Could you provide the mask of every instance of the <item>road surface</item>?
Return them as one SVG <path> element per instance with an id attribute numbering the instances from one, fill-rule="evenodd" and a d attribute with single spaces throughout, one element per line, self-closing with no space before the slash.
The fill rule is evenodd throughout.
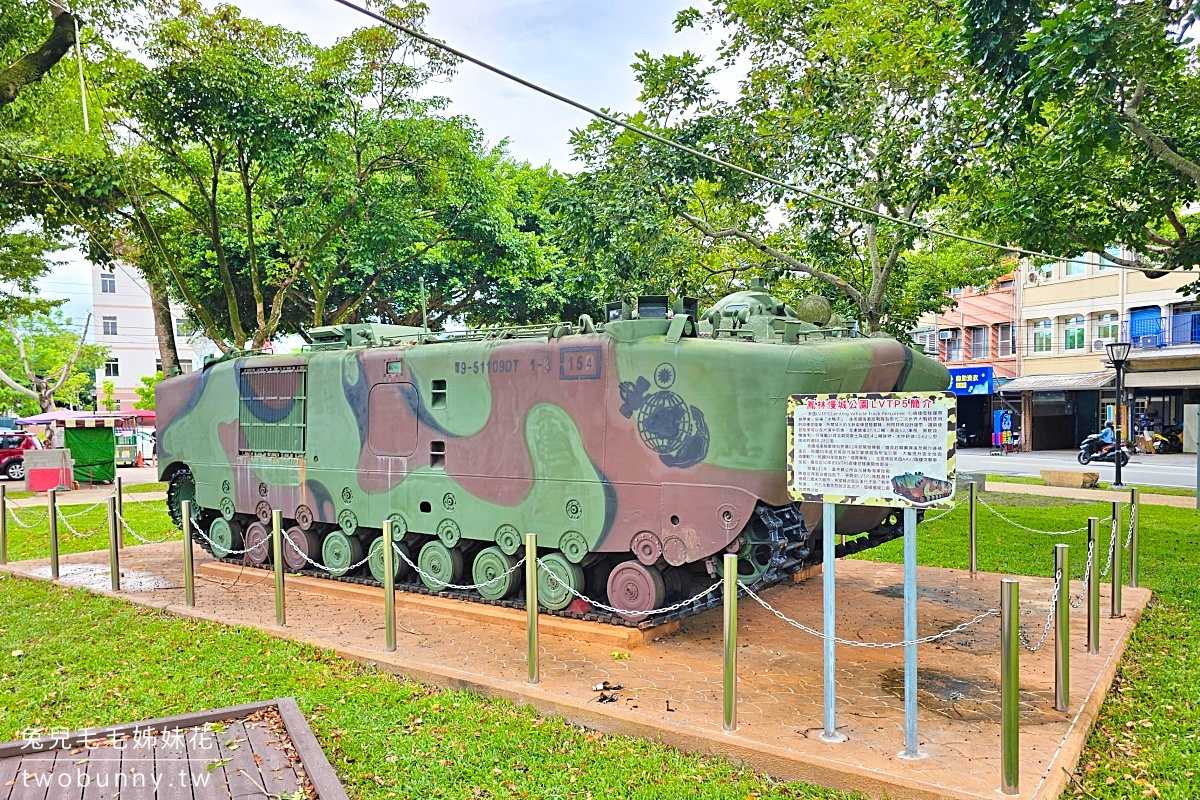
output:
<path id="1" fill-rule="evenodd" d="M 1101 481 L 1112 481 L 1116 465 L 1106 462 L 1093 462 L 1084 468 L 1076 460 L 1078 450 L 1042 451 L 1004 455 L 989 455 L 989 448 L 972 448 L 958 450 L 957 467 L 959 471 L 1034 477 L 1040 477 L 1040 470 L 1047 469 L 1100 472 Z M 1122 470 L 1122 480 L 1126 483 L 1196 489 L 1196 454 L 1149 455 L 1135 454 Z"/>

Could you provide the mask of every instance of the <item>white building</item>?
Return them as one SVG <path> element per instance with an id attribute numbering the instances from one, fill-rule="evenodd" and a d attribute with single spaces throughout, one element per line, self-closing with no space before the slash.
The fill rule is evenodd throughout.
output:
<path id="1" fill-rule="evenodd" d="M 140 275 L 133 269 L 119 265 L 112 271 L 98 267 L 93 270 L 92 285 L 95 343 L 109 348 L 109 359 L 96 375 L 96 393 L 98 404 L 103 402 L 102 387 L 105 381 L 112 380 L 115 389 L 113 396 L 119 403 L 118 411 L 130 411 L 138 398 L 135 388 L 141 385 L 141 377 L 154 375 L 162 366 L 149 291 Z M 191 372 L 198 356 L 189 341 L 190 327 L 182 308 L 172 305 L 171 309 L 181 370 Z"/>

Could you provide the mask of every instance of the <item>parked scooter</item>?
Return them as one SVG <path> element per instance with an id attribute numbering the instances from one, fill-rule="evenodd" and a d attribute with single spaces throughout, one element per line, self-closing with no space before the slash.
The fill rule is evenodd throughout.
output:
<path id="1" fill-rule="evenodd" d="M 1119 454 L 1121 466 L 1125 466 L 1129 461 L 1129 455 L 1125 447 L 1118 447 L 1114 445 L 1110 445 L 1101 438 L 1099 434 L 1091 434 L 1081 442 L 1077 459 L 1081 465 L 1086 465 L 1093 461 L 1115 463 Z"/>
<path id="2" fill-rule="evenodd" d="M 957 448 L 975 447 L 978 446 L 978 436 L 976 433 L 967 431 L 965 423 L 959 425 L 956 431 L 956 444 Z"/>
<path id="3" fill-rule="evenodd" d="M 1180 453 L 1183 451 L 1182 437 L 1182 426 L 1171 426 L 1166 428 L 1160 433 L 1154 433 L 1152 439 L 1152 446 L 1157 454 Z"/>

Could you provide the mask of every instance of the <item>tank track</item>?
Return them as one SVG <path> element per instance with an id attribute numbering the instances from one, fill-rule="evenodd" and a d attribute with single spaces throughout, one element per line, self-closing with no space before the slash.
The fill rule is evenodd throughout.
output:
<path id="1" fill-rule="evenodd" d="M 775 507 L 759 503 L 746 530 L 756 521 L 763 526 L 770 536 L 771 560 L 766 570 L 750 587 L 755 593 L 788 580 L 791 576 L 821 561 L 821 539 L 807 529 L 797 504 Z M 714 591 L 684 607 L 635 622 L 627 620 L 615 614 L 595 609 L 584 612 L 542 609 L 541 613 L 558 617 L 644 629 L 683 619 L 721 605 L 723 595 Z M 396 581 L 396 590 L 417 594 L 441 597 L 513 609 L 525 609 L 524 590 L 514 598 L 503 600 L 488 600 L 470 591 L 458 590 L 433 590 L 418 581 Z M 898 526 L 882 526 L 836 547 L 837 557 L 854 554 L 897 538 L 902 532 Z M 321 570 L 309 568 L 292 573 L 306 576 L 372 587 L 382 587 L 382 583 L 367 575 L 333 576 Z M 225 563 L 266 571 L 274 569 L 270 564 L 253 565 L 236 555 L 218 559 Z M 211 546 L 201 537 L 193 534 L 193 539 L 211 554 Z M 703 582 L 692 579 L 695 585 L 684 596 L 703 588 Z"/>

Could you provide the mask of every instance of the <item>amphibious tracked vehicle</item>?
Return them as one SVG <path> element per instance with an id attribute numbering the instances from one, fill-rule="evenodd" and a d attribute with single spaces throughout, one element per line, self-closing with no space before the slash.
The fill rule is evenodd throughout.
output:
<path id="1" fill-rule="evenodd" d="M 654 296 L 609 306 L 603 324 L 584 316 L 577 323 L 435 334 L 421 328 L 367 324 L 341 325 L 309 331 L 313 344 L 297 355 L 239 354 L 162 382 L 157 389 L 159 474 L 169 484 L 168 507 L 178 525 L 182 499 L 193 500 L 194 537 L 216 556 L 262 565 L 268 561 L 271 511 L 281 509 L 287 534 L 284 557 L 288 569 L 365 582 L 382 580 L 382 521 L 392 519 L 400 588 L 505 604 L 523 604 L 519 561 L 525 533 L 535 531 L 543 563 L 538 599 L 548 612 L 651 625 L 646 613 L 691 596 L 720 574 L 722 553 L 738 552 L 742 581 L 760 587 L 782 580 L 820 559 L 819 510 L 789 501 L 786 484 L 786 400 L 794 393 L 943 390 L 949 382 L 941 364 L 890 338 L 858 337 L 817 303 L 807 322 L 758 283 L 725 299 L 701 316 L 694 301 Z M 898 536 L 899 518 L 887 509 L 843 508 L 837 533 L 856 535 L 838 548 L 845 555 Z M 702 596 L 670 616 L 691 614 L 720 600 Z M 578 595 L 614 606 L 620 613 L 602 613 Z M 486 584 L 473 592 L 446 586 L 465 583 Z"/>

